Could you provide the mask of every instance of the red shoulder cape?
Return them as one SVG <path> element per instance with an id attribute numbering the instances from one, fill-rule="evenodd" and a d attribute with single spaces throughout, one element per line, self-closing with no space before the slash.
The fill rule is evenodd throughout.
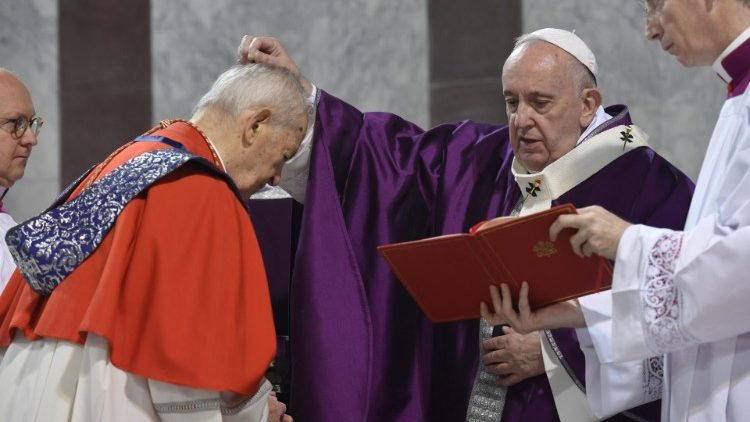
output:
<path id="1" fill-rule="evenodd" d="M 87 332 L 95 333 L 109 340 L 112 364 L 123 370 L 141 376 L 175 384 L 220 391 L 231 391 L 246 395 L 253 394 L 275 354 L 275 335 L 267 282 L 263 262 L 250 219 L 243 205 L 223 180 L 188 163 L 154 184 L 126 206 L 97 250 L 61 283 L 48 298 L 42 298 L 30 289 L 17 269 L 0 298 L 0 346 L 9 345 L 17 329 L 32 341 L 44 336 L 83 344 Z M 192 153 L 214 161 L 209 147 L 197 131 L 185 123 L 175 123 L 156 133 L 180 142 Z M 106 165 L 99 177 L 141 153 L 168 146 L 155 142 L 137 142 L 125 148 Z"/>

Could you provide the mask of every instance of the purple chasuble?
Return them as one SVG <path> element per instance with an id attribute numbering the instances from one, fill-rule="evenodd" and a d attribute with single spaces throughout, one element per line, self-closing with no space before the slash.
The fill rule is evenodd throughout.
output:
<path id="1" fill-rule="evenodd" d="M 378 245 L 464 231 L 481 220 L 510 214 L 521 195 L 511 173 L 512 152 L 507 127 L 469 122 L 441 125 L 426 131 L 390 113 L 363 113 L 323 91 L 319 100 L 309 179 L 291 285 L 291 332 L 292 388 L 290 414 L 304 421 L 464 421 L 479 355 L 477 320 L 433 325 L 422 313 L 376 251 Z M 571 202 L 577 207 L 599 204 L 632 222 L 679 229 L 684 222 L 693 188 L 692 181 L 648 148 L 641 148 L 627 153 L 553 203 Z M 544 374 L 510 388 L 503 420 L 557 420 L 554 402 Z M 584 361 L 573 330 L 556 330 L 555 337 L 574 373 L 583 381 Z M 625 106 L 606 110 L 616 117 L 603 125 L 607 127 L 631 123 Z"/>

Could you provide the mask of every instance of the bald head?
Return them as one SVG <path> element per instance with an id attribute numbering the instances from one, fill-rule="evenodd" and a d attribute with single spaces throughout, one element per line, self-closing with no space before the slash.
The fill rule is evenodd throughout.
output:
<path id="1" fill-rule="evenodd" d="M 28 91 L 25 86 L 21 81 L 14 73 L 7 69 L 0 67 L 0 87 L 4 88 L 0 92 L 0 96 L 5 96 L 11 93 L 10 91 L 5 91 L 8 89 L 18 89 L 23 90 L 28 97 Z"/>
<path id="2" fill-rule="evenodd" d="M 27 123 L 35 116 L 35 109 L 28 90 L 18 77 L 6 69 L 0 68 L 0 186 L 8 188 L 23 176 L 26 164 L 32 149 L 37 142 L 36 135 L 27 127 L 19 138 L 14 133 L 18 122 L 23 121 Z"/>
<path id="3" fill-rule="evenodd" d="M 0 80 L 9 76 L 17 79 L 17 78 L 13 73 L 7 69 L 0 67 Z"/>
<path id="4" fill-rule="evenodd" d="M 34 114 L 34 109 L 30 94 L 28 90 L 21 80 L 12 72 L 4 68 L 0 68 L 0 110 L 4 114 L 0 114 L 0 118 L 8 117 L 6 113 L 29 112 L 31 116 Z"/>

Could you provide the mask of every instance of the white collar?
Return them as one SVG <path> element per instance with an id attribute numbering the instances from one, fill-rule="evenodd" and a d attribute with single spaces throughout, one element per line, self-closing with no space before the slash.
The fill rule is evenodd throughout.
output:
<path id="1" fill-rule="evenodd" d="M 578 145 L 585 140 L 587 136 L 593 132 L 599 126 L 609 120 L 613 117 L 606 112 L 603 106 L 600 105 L 597 109 L 593 120 L 586 129 L 580 136 L 576 143 Z"/>

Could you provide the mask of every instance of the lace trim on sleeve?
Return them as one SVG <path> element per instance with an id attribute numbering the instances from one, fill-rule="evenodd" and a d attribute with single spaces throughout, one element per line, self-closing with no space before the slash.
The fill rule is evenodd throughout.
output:
<path id="1" fill-rule="evenodd" d="M 674 282 L 674 274 L 682 243 L 682 233 L 670 232 L 661 236 L 654 245 L 649 255 L 646 271 L 646 280 L 641 292 L 641 300 L 643 308 L 645 338 L 651 350 L 658 354 L 681 348 L 694 342 L 681 328 L 680 317 L 681 294 Z"/>
<path id="2" fill-rule="evenodd" d="M 663 389 L 664 371 L 663 365 L 664 361 L 663 356 L 659 356 L 644 360 L 643 390 L 647 402 L 653 401 L 661 398 Z"/>

